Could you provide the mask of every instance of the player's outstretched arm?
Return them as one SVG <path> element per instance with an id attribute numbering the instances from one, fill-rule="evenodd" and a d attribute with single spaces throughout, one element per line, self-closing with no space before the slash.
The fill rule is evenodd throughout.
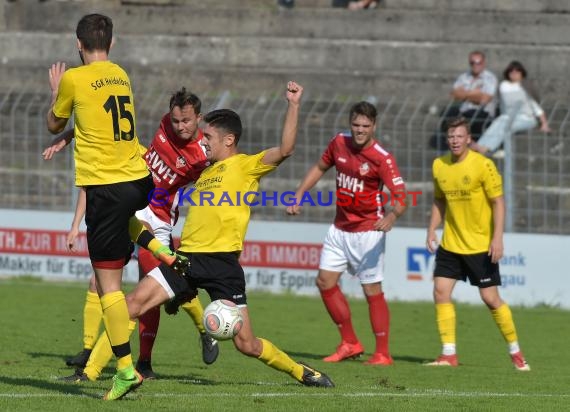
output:
<path id="1" fill-rule="evenodd" d="M 281 143 L 279 147 L 274 147 L 267 150 L 262 160 L 263 163 L 267 165 L 278 165 L 285 159 L 293 154 L 294 149 L 297 137 L 298 122 L 301 98 L 303 91 L 303 87 L 295 82 L 290 80 L 287 85 L 286 97 L 288 101 L 288 106 L 285 118 L 283 130 L 281 139 Z"/>

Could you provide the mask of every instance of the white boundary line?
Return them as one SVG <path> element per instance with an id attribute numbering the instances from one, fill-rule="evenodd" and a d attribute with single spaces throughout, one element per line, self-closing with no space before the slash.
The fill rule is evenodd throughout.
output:
<path id="1" fill-rule="evenodd" d="M 388 392 L 374 392 L 340 393 L 333 390 L 331 391 L 315 393 L 304 392 L 294 392 L 276 393 L 268 392 L 245 394 L 227 392 L 219 393 L 154 393 L 140 392 L 140 397 L 147 398 L 210 398 L 221 397 L 244 398 L 269 398 L 292 397 L 324 398 L 329 397 L 334 398 L 338 397 L 355 398 L 396 397 L 406 398 L 405 397 L 415 398 L 439 396 L 443 397 L 460 398 L 483 398 L 496 397 L 507 398 L 511 397 L 516 398 L 570 398 L 570 394 L 536 393 L 523 393 L 517 392 L 513 393 L 495 392 L 457 392 L 442 390 L 410 391 Z M 91 396 L 86 395 L 55 393 L 20 394 L 18 393 L 0 393 L 0 398 L 12 398 L 16 399 L 37 398 L 49 398 L 82 397 L 91 398 Z M 130 397 L 138 397 L 136 394 Z"/>

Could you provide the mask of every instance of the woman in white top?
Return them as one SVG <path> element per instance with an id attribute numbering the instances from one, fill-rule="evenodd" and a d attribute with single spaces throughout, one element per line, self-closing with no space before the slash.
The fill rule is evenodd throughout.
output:
<path id="1" fill-rule="evenodd" d="M 526 70 L 520 62 L 516 61 L 512 61 L 507 67 L 504 72 L 504 80 L 500 83 L 499 90 L 501 112 L 502 114 L 494 120 L 490 127 L 486 130 L 477 143 L 472 143 L 471 148 L 483 154 L 496 151 L 508 136 L 518 132 L 529 130 L 535 128 L 538 124 L 537 118 L 540 119 L 540 130 L 544 132 L 551 132 L 544 111 L 524 86 L 524 80 L 527 74 Z"/>

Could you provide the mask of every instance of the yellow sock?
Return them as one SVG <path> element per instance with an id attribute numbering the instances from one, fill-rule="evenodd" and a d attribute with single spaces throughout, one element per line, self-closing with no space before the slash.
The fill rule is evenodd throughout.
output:
<path id="1" fill-rule="evenodd" d="M 113 356 L 111 345 L 108 337 L 106 331 L 103 331 L 97 340 L 94 346 L 85 368 L 84 371 L 88 378 L 93 381 L 98 379 L 101 375 L 103 368 L 109 363 Z"/>
<path id="2" fill-rule="evenodd" d="M 84 372 L 91 381 L 97 380 L 100 376 L 104 367 L 106 367 L 114 355 L 112 349 L 107 333 L 103 332 L 99 337 L 94 347 L 84 370 Z M 136 327 L 136 322 L 129 319 L 129 336 Z"/>
<path id="3" fill-rule="evenodd" d="M 100 300 L 98 294 L 90 291 L 88 291 L 86 295 L 86 299 L 84 307 L 83 337 L 84 347 L 86 349 L 93 349 L 94 346 L 99 333 L 100 326 L 102 318 L 102 309 Z"/>
<path id="4" fill-rule="evenodd" d="M 442 344 L 456 344 L 456 316 L 455 311 L 454 304 L 450 303 L 443 304 L 435 304 L 436 314 L 436 320 Z"/>
<path id="5" fill-rule="evenodd" d="M 510 344 L 518 341 L 518 339 L 514 322 L 511 311 L 508 305 L 505 303 L 497 309 L 491 311 L 493 318 L 500 330 L 506 342 Z"/>
<path id="6" fill-rule="evenodd" d="M 133 242 L 136 242 L 140 236 L 143 232 L 147 231 L 146 227 L 143 225 L 139 219 L 133 216 L 129 220 L 129 231 L 130 237 Z"/>
<path id="7" fill-rule="evenodd" d="M 279 371 L 285 372 L 287 373 L 299 381 L 302 381 L 303 367 L 291 359 L 287 354 L 283 352 L 268 340 L 261 338 L 259 338 L 263 346 L 262 352 L 258 359 L 267 365 Z"/>
<path id="8" fill-rule="evenodd" d="M 151 234 L 141 222 L 135 217 L 131 217 L 129 221 L 129 232 L 131 240 L 142 247 L 151 251 L 156 258 L 169 265 L 173 263 L 174 259 L 174 254 L 169 247 L 163 244 Z"/>
<path id="9" fill-rule="evenodd" d="M 122 291 L 117 291 L 106 294 L 100 298 L 103 311 L 103 318 L 105 326 L 113 351 L 117 358 L 117 369 L 123 369 L 132 366 L 132 362 L 129 339 L 129 315 L 125 297 Z"/>
<path id="10" fill-rule="evenodd" d="M 181 305 L 182 309 L 189 315 L 195 324 L 196 327 L 201 334 L 205 334 L 205 329 L 202 322 L 204 311 L 203 307 L 198 297 L 195 297 L 194 299 Z"/>

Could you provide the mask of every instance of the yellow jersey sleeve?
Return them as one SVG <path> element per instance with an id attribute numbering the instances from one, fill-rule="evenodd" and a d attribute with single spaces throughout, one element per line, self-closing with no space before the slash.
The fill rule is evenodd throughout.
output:
<path id="1" fill-rule="evenodd" d="M 437 199 L 441 199 L 445 198 L 445 196 L 440 186 L 436 177 L 441 166 L 441 162 L 440 159 L 435 159 L 432 166 L 433 185 L 434 191 L 434 197 Z"/>
<path id="2" fill-rule="evenodd" d="M 59 85 L 58 96 L 53 108 L 53 112 L 56 117 L 68 119 L 71 115 L 73 108 L 74 85 L 73 83 L 72 76 L 68 70 L 63 75 Z"/>
<path id="3" fill-rule="evenodd" d="M 182 232 L 180 250 L 184 252 L 234 252 L 243 250 L 243 243 L 250 217 L 250 206 L 259 188 L 259 181 L 261 177 L 274 170 L 277 166 L 267 165 L 262 162 L 265 152 L 253 155 L 237 154 L 227 159 L 215 163 L 204 170 L 196 182 L 189 202 L 190 208 Z"/>
<path id="4" fill-rule="evenodd" d="M 492 199 L 503 195 L 502 183 L 502 179 L 494 163 L 491 159 L 486 159 L 483 163 L 483 174 L 482 172 L 483 188 L 485 193 L 488 199 Z"/>
<path id="5" fill-rule="evenodd" d="M 264 157 L 267 150 L 266 150 L 254 155 L 244 157 L 243 165 L 243 169 L 247 171 L 248 175 L 258 180 L 265 175 L 276 169 L 277 166 L 264 164 L 262 160 Z"/>

